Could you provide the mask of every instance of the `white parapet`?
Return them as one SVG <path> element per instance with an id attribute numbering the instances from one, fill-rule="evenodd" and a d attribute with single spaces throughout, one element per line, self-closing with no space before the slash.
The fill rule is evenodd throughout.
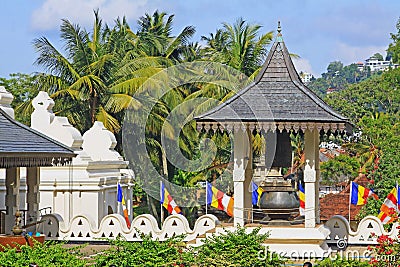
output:
<path id="1" fill-rule="evenodd" d="M 185 235 L 184 241 L 189 241 L 194 240 L 198 237 L 205 234 L 209 231 L 215 229 L 219 222 L 216 216 L 210 214 L 199 217 L 196 221 L 192 230 L 187 220 L 183 215 L 171 215 L 166 218 L 160 230 L 154 215 L 146 214 L 137 216 L 131 223 L 131 229 L 127 227 L 124 217 L 119 214 L 113 214 L 105 216 L 97 227 L 95 222 L 85 215 L 80 215 L 76 216 L 68 223 L 64 222 L 63 218 L 57 214 L 43 215 L 42 222 L 37 230 L 45 234 L 47 240 L 58 240 L 81 241 L 89 242 L 90 241 L 100 241 L 106 239 L 115 239 L 118 235 L 124 238 L 128 241 L 141 241 L 142 234 L 151 235 L 153 239 L 162 241 L 174 236 L 181 235 Z"/>
<path id="2" fill-rule="evenodd" d="M 353 231 L 350 226 L 347 219 L 339 215 L 335 215 L 324 224 L 330 229 L 331 234 L 327 238 L 327 243 L 332 246 L 337 246 L 337 244 L 350 245 L 372 245 L 377 244 L 377 237 L 383 235 L 393 238 L 397 238 L 400 230 L 396 228 L 400 225 L 395 222 L 389 232 L 385 230 L 383 224 L 380 219 L 375 216 L 367 216 L 361 220 L 358 226 L 356 231 Z"/>

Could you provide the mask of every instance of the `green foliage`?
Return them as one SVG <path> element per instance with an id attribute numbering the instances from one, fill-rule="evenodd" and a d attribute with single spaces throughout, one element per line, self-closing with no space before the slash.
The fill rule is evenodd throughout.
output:
<path id="1" fill-rule="evenodd" d="M 143 236 L 143 242 L 129 242 L 119 239 L 111 241 L 112 248 L 97 255 L 94 259 L 97 266 L 108 266 L 112 264 L 119 266 L 222 266 L 235 266 L 239 267 L 254 266 L 276 266 L 285 262 L 275 254 L 268 253 L 264 259 L 259 259 L 259 251 L 264 256 L 265 247 L 261 244 L 268 238 L 268 234 L 259 234 L 260 227 L 247 234 L 245 228 L 241 227 L 233 232 L 228 231 L 224 234 L 219 236 L 214 235 L 205 239 L 203 245 L 194 249 L 187 248 L 183 240 L 183 236 L 172 237 L 167 240 L 162 242 L 153 240 L 148 236 Z"/>
<path id="2" fill-rule="evenodd" d="M 269 234 L 259 234 L 260 228 L 257 228 L 246 234 L 246 228 L 241 227 L 234 231 L 235 232 L 226 231 L 226 234 L 217 236 L 215 235 L 205 240 L 203 245 L 197 249 L 196 262 L 201 266 L 235 266 L 239 267 L 262 266 L 277 266 L 285 262 L 276 255 L 267 251 L 267 255 L 262 254 L 266 259 L 259 259 L 258 255 L 261 250 L 264 254 L 265 248 L 262 244 L 267 240 Z"/>
<path id="3" fill-rule="evenodd" d="M 78 251 L 83 246 L 76 246 L 69 248 L 63 247 L 64 243 L 60 243 L 46 242 L 43 244 L 36 242 L 32 248 L 31 246 L 25 245 L 19 247 L 20 252 L 15 248 L 5 248 L 4 252 L 0 252 L 0 266 L 25 267 L 31 263 L 35 263 L 39 266 L 57 267 L 61 266 L 65 267 L 74 266 L 80 267 L 87 266 L 87 261 L 82 258 L 82 254 Z M 35 242 L 33 239 L 32 242 Z"/>
<path id="4" fill-rule="evenodd" d="M 371 76 L 370 71 L 366 70 L 360 71 L 356 64 L 351 64 L 343 67 L 343 63 L 339 61 L 334 61 L 328 65 L 326 73 L 322 73 L 322 77 L 312 80 L 307 86 L 316 93 L 321 96 L 325 96 L 328 88 L 332 88 L 339 91 L 344 89 L 350 84 L 357 83 Z"/>
<path id="5" fill-rule="evenodd" d="M 392 59 L 393 63 L 399 63 L 400 61 L 400 18 L 399 18 L 396 24 L 397 33 L 392 33 L 390 34 L 391 38 L 393 41 L 393 43 L 389 44 L 388 53 L 388 55 L 390 55 Z"/>
<path id="6" fill-rule="evenodd" d="M 319 261 L 317 266 L 322 267 L 365 267 L 372 266 L 367 262 L 369 261 L 365 261 L 357 259 L 347 259 L 343 258 L 338 255 L 334 258 L 326 258 L 320 262 Z"/>
<path id="7" fill-rule="evenodd" d="M 120 267 L 137 266 L 147 266 L 151 267 L 156 266 L 187 266 L 194 261 L 193 254 L 190 250 L 186 249 L 183 240 L 184 236 L 173 237 L 163 242 L 152 240 L 149 235 L 142 236 L 143 242 L 130 242 L 120 239 L 122 238 L 110 241 L 112 247 L 102 253 L 96 255 L 94 259 L 96 263 L 95 266 L 109 266 L 113 264 Z"/>
<path id="8" fill-rule="evenodd" d="M 372 56 L 375 58 L 379 60 L 379 61 L 383 61 L 384 59 L 382 55 L 383 54 L 377 53 L 376 53 Z"/>
<path id="9" fill-rule="evenodd" d="M 380 207 L 390 190 L 394 187 L 400 176 L 400 157 L 398 151 L 400 144 L 400 136 L 399 127 L 400 119 L 399 115 L 400 107 L 400 69 L 394 69 L 386 72 L 381 75 L 351 86 L 342 91 L 328 95 L 326 99 L 328 103 L 343 114 L 347 116 L 355 123 L 362 133 L 360 140 L 358 140 L 359 146 L 369 148 L 369 156 L 370 159 L 363 162 L 359 160 L 363 165 L 379 156 L 379 164 L 375 166 L 371 164 L 363 166 L 370 180 L 375 181 L 372 186 L 381 199 L 377 200 L 370 199 L 362 209 L 359 215 L 360 218 L 370 214 L 377 215 Z M 357 156 L 361 160 L 361 152 Z"/>
<path id="10" fill-rule="evenodd" d="M 260 35 L 261 25 L 248 23 L 242 18 L 238 18 L 234 24 L 223 23 L 223 28 L 217 30 L 215 34 L 211 33 L 208 37 L 202 35 L 202 40 L 207 42 L 204 52 L 204 57 L 209 60 L 222 63 L 234 68 L 240 71 L 249 77 L 255 73 L 260 67 L 262 65 L 267 52 L 267 46 L 272 40 L 273 35 L 272 31 L 265 34 Z"/>
<path id="11" fill-rule="evenodd" d="M 27 125 L 30 125 L 30 115 L 33 111 L 30 100 L 36 96 L 39 91 L 36 85 L 34 77 L 27 74 L 17 73 L 15 74 L 10 74 L 8 79 L 4 78 L 0 78 L 0 85 L 5 87 L 6 90 L 12 94 L 14 98 L 11 104 L 15 111 L 15 119 Z"/>
<path id="12" fill-rule="evenodd" d="M 328 185 L 335 184 L 340 182 L 352 180 L 357 177 L 358 171 L 360 167 L 360 164 L 357 159 L 348 155 L 344 154 L 340 154 L 334 158 L 322 163 L 320 167 L 321 169 L 321 174 L 322 182 Z"/>
<path id="13" fill-rule="evenodd" d="M 400 69 L 395 69 L 386 72 L 379 76 L 375 76 L 365 81 L 350 86 L 344 90 L 330 94 L 325 99 L 327 103 L 343 114 L 345 114 L 353 122 L 357 124 L 362 117 L 367 115 L 369 116 L 373 116 L 378 112 L 396 114 L 400 109 Z"/>

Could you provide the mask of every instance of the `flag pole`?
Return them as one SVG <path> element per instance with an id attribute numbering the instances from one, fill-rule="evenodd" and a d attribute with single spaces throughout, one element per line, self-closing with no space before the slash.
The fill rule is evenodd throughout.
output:
<path id="1" fill-rule="evenodd" d="M 205 205 L 206 216 L 208 213 L 208 201 L 207 203 L 208 197 L 208 184 L 207 183 L 209 182 L 206 181 L 206 190 L 205 194 L 206 198 Z"/>
<path id="2" fill-rule="evenodd" d="M 349 198 L 348 213 L 348 218 L 349 224 L 350 226 L 350 222 L 351 216 L 350 218 L 351 207 L 352 191 L 352 183 L 350 180 L 349 190 L 350 190 L 349 194 Z"/>
<path id="3" fill-rule="evenodd" d="M 161 201 L 160 200 L 160 214 L 161 218 L 160 219 L 161 225 L 161 229 L 164 222 L 164 217 L 163 202 L 162 204 Z M 164 192 L 162 192 L 163 183 L 161 179 L 160 181 L 160 199 L 161 200 L 162 200 L 163 200 L 163 196 Z"/>
<path id="4" fill-rule="evenodd" d="M 121 213 L 121 209 L 120 205 L 121 207 L 120 203 L 121 204 L 118 199 L 119 188 L 120 186 L 119 182 L 117 182 L 117 213 L 119 214 Z"/>
<path id="5" fill-rule="evenodd" d="M 397 200 L 396 207 L 396 212 L 398 213 L 400 212 L 399 209 L 399 200 L 400 202 L 399 197 L 399 191 L 398 182 L 396 179 L 396 187 L 397 197 L 396 195 Z"/>

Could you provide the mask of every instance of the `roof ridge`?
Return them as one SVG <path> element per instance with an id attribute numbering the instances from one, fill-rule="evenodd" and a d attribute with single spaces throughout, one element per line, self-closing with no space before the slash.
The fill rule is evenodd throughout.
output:
<path id="1" fill-rule="evenodd" d="M 273 47 L 272 47 L 268 56 L 269 58 L 262 70 L 257 76 L 258 80 L 255 82 L 258 83 L 261 79 L 268 68 L 274 52 L 279 44 L 281 44 L 283 52 L 284 60 L 287 70 L 292 82 L 308 97 L 315 103 L 323 109 L 328 112 L 332 115 L 340 119 L 347 119 L 339 114 L 326 104 L 326 102 L 322 99 L 305 85 L 303 83 L 299 75 L 298 74 L 290 55 L 285 43 L 281 37 L 280 39 L 275 42 Z"/>

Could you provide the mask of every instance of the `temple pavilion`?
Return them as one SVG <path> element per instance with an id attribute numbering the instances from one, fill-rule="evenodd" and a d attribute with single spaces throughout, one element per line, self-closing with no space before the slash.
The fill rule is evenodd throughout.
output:
<path id="1" fill-rule="evenodd" d="M 70 148 L 42 134 L 37 131 L 18 122 L 14 118 L 14 111 L 9 105 L 14 97 L 11 94 L 5 91 L 4 87 L 0 87 L 0 171 L 5 168 L 6 186 L 6 197 L 5 201 L 6 211 L 1 227 L 2 233 L 10 234 L 12 229 L 15 224 L 15 219 L 14 215 L 21 210 L 21 207 L 26 207 L 20 201 L 19 191 L 20 179 L 20 167 L 26 167 L 27 187 L 26 203 L 27 209 L 25 216 L 31 218 L 34 222 L 38 217 L 39 191 L 40 167 L 67 164 L 76 156 Z"/>
<path id="2" fill-rule="evenodd" d="M 254 131 L 266 133 L 277 133 L 276 142 L 281 142 L 279 134 L 291 132 L 304 134 L 304 150 L 306 163 L 304 169 L 305 199 L 305 217 L 304 224 L 306 228 L 313 228 L 320 223 L 319 206 L 319 150 L 320 134 L 327 132 L 344 132 L 351 127 L 347 118 L 336 112 L 314 93 L 303 84 L 295 68 L 282 37 L 280 25 L 279 25 L 276 39 L 259 74 L 252 83 L 240 90 L 231 98 L 207 112 L 195 118 L 199 129 L 223 129 L 233 133 L 233 148 L 234 168 L 233 172 L 234 192 L 234 225 L 243 225 L 251 220 L 249 210 L 252 210 L 252 194 L 250 184 L 253 178 L 252 149 L 252 140 Z M 267 148 L 266 154 L 276 154 L 271 157 L 271 164 L 275 161 L 281 152 L 278 145 L 272 149 Z"/>

